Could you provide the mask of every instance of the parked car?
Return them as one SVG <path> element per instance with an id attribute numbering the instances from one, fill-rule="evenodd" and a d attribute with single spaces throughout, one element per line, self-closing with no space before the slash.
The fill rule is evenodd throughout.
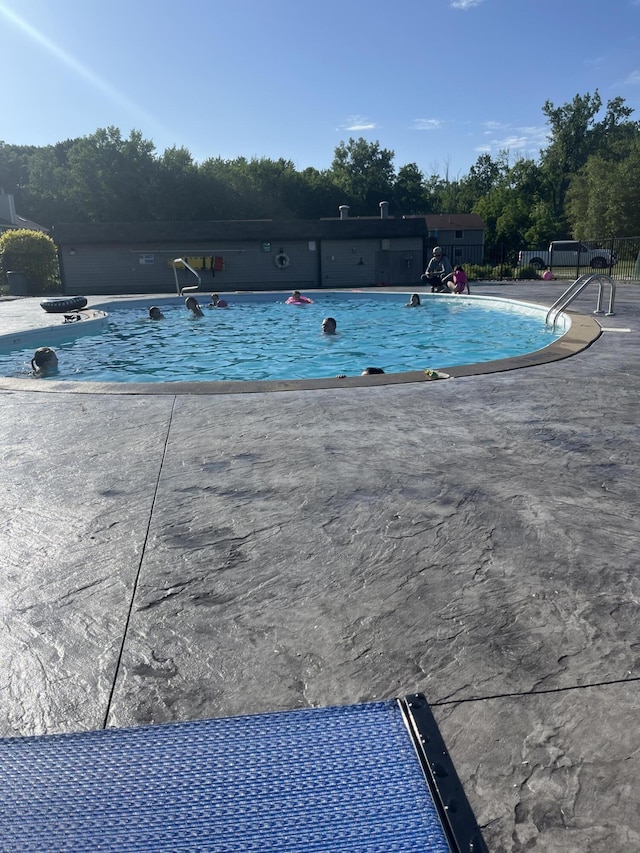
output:
<path id="1" fill-rule="evenodd" d="M 594 269 L 606 269 L 612 267 L 617 261 L 616 254 L 609 249 L 601 248 L 591 248 L 581 241 L 570 240 L 566 241 L 554 241 L 550 243 L 548 250 L 534 250 L 520 251 L 518 257 L 518 264 L 523 267 L 530 266 L 536 269 L 542 269 L 548 267 L 584 267 L 588 266 Z"/>

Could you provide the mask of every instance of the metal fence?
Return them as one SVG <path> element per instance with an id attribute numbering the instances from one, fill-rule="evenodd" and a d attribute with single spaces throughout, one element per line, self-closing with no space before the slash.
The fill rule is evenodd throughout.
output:
<path id="1" fill-rule="evenodd" d="M 576 280 L 580 275 L 590 272 L 603 272 L 620 281 L 640 281 L 640 237 L 616 237 L 604 239 L 584 240 L 579 242 L 584 248 L 577 252 L 573 258 L 559 257 L 556 253 L 545 250 L 534 254 L 528 249 L 528 258 L 538 258 L 543 262 L 532 265 L 526 263 L 520 264 L 512 251 L 503 246 L 499 246 L 490 251 L 486 250 L 481 260 L 469 259 L 466 266 L 477 264 L 481 269 L 474 270 L 482 276 L 496 280 L 508 280 L 525 277 L 527 273 L 533 274 L 540 273 L 548 265 L 556 279 Z M 605 265 L 600 261 L 605 258 Z"/>

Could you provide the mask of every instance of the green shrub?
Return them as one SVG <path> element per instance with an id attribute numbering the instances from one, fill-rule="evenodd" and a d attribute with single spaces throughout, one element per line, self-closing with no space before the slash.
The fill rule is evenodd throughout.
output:
<path id="1" fill-rule="evenodd" d="M 495 278 L 494 269 L 490 264 L 471 264 L 465 267 L 465 271 L 470 282 L 492 280 Z"/>
<path id="2" fill-rule="evenodd" d="M 517 280 L 541 280 L 541 276 L 536 268 L 529 266 L 522 267 L 516 267 L 514 277 Z"/>
<path id="3" fill-rule="evenodd" d="M 6 272 L 13 271 L 22 273 L 28 281 L 30 292 L 37 295 L 59 288 L 59 272 L 56 246 L 53 240 L 43 232 L 24 229 L 6 230 L 0 237 L 0 280 L 3 285 L 7 284 Z"/>

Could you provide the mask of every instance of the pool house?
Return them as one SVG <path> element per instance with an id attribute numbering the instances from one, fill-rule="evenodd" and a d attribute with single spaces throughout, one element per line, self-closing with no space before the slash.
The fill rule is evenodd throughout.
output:
<path id="1" fill-rule="evenodd" d="M 177 288 L 199 284 L 203 291 L 274 290 L 384 286 L 410 286 L 418 283 L 434 244 L 440 243 L 450 255 L 452 262 L 471 263 L 481 261 L 484 237 L 484 223 L 473 215 L 449 217 L 450 231 L 442 231 L 441 216 L 389 217 L 387 202 L 380 202 L 380 217 L 350 217 L 347 205 L 340 206 L 339 217 L 315 220 L 249 220 L 237 221 L 55 224 L 52 235 L 58 247 L 64 294 L 111 294 L 175 292 Z"/>

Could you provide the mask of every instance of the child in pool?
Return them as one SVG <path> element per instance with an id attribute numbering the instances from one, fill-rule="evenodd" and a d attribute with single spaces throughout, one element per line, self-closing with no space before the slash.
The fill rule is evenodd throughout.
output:
<path id="1" fill-rule="evenodd" d="M 298 305 L 305 304 L 312 304 L 313 301 L 309 298 L 301 295 L 299 291 L 295 290 L 290 297 L 286 300 L 285 304 L 294 304 Z"/>
<path id="2" fill-rule="evenodd" d="M 218 293 L 211 293 L 211 300 L 207 308 L 228 308 L 228 303 L 223 299 L 219 298 Z"/>
<path id="3" fill-rule="evenodd" d="M 421 303 L 419 294 L 415 293 L 411 295 L 410 300 L 404 307 L 420 307 Z"/>

